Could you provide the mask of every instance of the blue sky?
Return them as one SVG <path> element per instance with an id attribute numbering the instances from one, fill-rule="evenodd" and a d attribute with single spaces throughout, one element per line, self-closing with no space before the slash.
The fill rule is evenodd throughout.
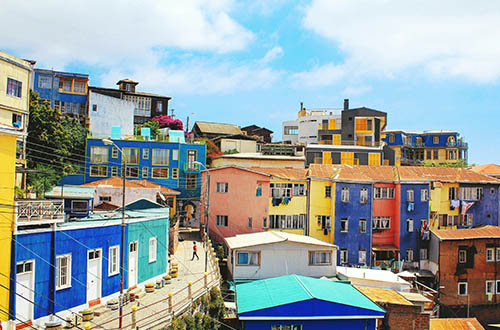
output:
<path id="1" fill-rule="evenodd" d="M 113 87 L 119 79 L 127 77 L 141 82 L 138 89 L 170 96 L 176 117 L 185 120 L 189 114 L 192 120 L 227 122 L 243 126 L 255 124 L 272 129 L 276 140 L 281 138 L 281 121 L 295 119 L 301 100 L 308 107 L 340 108 L 347 97 L 352 107 L 364 106 L 388 112 L 388 128 L 415 129 L 449 129 L 458 131 L 469 143 L 469 162 L 480 163 L 500 162 L 500 153 L 494 152 L 498 140 L 500 56 L 500 3 L 493 1 L 420 0 L 415 2 L 384 0 L 314 0 L 308 1 L 262 0 L 245 1 L 215 0 L 174 1 L 84 0 L 65 1 L 5 0 L 0 13 L 0 26 L 4 32 L 0 40 L 0 48 L 17 56 L 37 60 L 37 66 L 90 74 L 92 85 Z"/>

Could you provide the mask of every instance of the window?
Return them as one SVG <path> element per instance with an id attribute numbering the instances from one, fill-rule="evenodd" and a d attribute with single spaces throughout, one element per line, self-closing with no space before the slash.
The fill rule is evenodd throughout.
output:
<path id="1" fill-rule="evenodd" d="M 159 113 L 163 113 L 163 103 L 161 102 L 157 102 L 156 105 L 156 112 Z"/>
<path id="2" fill-rule="evenodd" d="M 52 85 L 52 77 L 48 76 L 42 76 L 44 75 L 40 76 L 39 75 L 38 86 L 39 88 L 44 89 L 51 89 Z"/>
<path id="3" fill-rule="evenodd" d="M 467 259 L 466 254 L 466 250 L 459 250 L 459 263 L 466 263 Z"/>
<path id="4" fill-rule="evenodd" d="M 407 219 L 406 222 L 406 231 L 409 232 L 413 232 L 413 226 L 414 228 L 413 219 Z"/>
<path id="5" fill-rule="evenodd" d="M 120 247 L 117 245 L 115 246 L 109 247 L 108 269 L 108 276 L 112 276 L 118 274 L 119 274 L 119 260 L 120 256 L 119 251 Z"/>
<path id="6" fill-rule="evenodd" d="M 293 196 L 305 196 L 305 184 L 293 184 Z"/>
<path id="7" fill-rule="evenodd" d="M 389 217 L 383 217 L 377 216 L 379 217 L 373 217 L 372 228 L 375 229 L 379 229 L 383 230 L 386 229 L 390 229 L 390 223 L 391 218 Z"/>
<path id="8" fill-rule="evenodd" d="M 97 112 L 98 108 L 98 105 L 97 104 L 93 104 L 92 107 L 93 112 Z"/>
<path id="9" fill-rule="evenodd" d="M 227 227 L 228 225 L 228 216 L 224 215 L 216 215 L 216 226 L 222 226 Z"/>
<path id="10" fill-rule="evenodd" d="M 172 179 L 178 179 L 178 172 L 179 174 L 178 170 L 179 172 L 178 168 L 172 168 Z"/>
<path id="11" fill-rule="evenodd" d="M 348 219 L 346 218 L 341 218 L 340 223 L 340 232 L 348 232 Z"/>
<path id="12" fill-rule="evenodd" d="M 421 248 L 420 251 L 420 260 L 427 260 L 428 258 L 428 249 L 424 248 Z"/>
<path id="13" fill-rule="evenodd" d="M 83 81 L 75 81 L 74 84 L 74 92 L 81 93 L 85 93 L 85 87 L 86 83 Z"/>
<path id="14" fill-rule="evenodd" d="M 23 128 L 23 117 L 22 115 L 13 113 L 12 116 L 12 126 L 16 128 Z"/>
<path id="15" fill-rule="evenodd" d="M 496 280 L 496 294 L 500 294 L 500 280 Z"/>
<path id="16" fill-rule="evenodd" d="M 122 148 L 125 158 L 127 165 L 137 165 L 139 162 L 139 149 L 137 148 Z"/>
<path id="17" fill-rule="evenodd" d="M 284 129 L 284 135 L 298 135 L 298 126 L 285 126 Z"/>
<path id="18" fill-rule="evenodd" d="M 169 169 L 167 168 L 152 168 L 152 178 L 155 178 L 168 179 L 169 175 Z"/>
<path id="19" fill-rule="evenodd" d="M 175 149 L 173 149 L 172 152 L 172 159 L 173 161 L 177 161 L 178 160 L 179 150 Z"/>
<path id="20" fill-rule="evenodd" d="M 492 262 L 496 260 L 494 260 L 495 258 L 495 249 L 493 248 L 487 248 L 486 251 L 486 261 L 488 262 Z"/>
<path id="21" fill-rule="evenodd" d="M 449 190 L 449 200 L 457 200 L 458 198 L 458 187 L 450 187 Z"/>
<path id="22" fill-rule="evenodd" d="M 333 187 L 329 186 L 325 186 L 325 198 L 330 198 L 332 197 L 331 192 L 331 188 Z"/>
<path id="23" fill-rule="evenodd" d="M 349 188 L 347 187 L 343 187 L 341 191 L 341 201 L 347 203 L 349 202 Z"/>
<path id="24" fill-rule="evenodd" d="M 473 225 L 473 214 L 466 214 L 464 215 L 459 215 L 459 225 L 465 227 L 469 227 Z"/>
<path id="25" fill-rule="evenodd" d="M 252 219 L 250 216 L 248 219 L 248 228 L 252 228 Z"/>
<path id="26" fill-rule="evenodd" d="M 433 144 L 439 144 L 439 136 L 433 136 Z"/>
<path id="27" fill-rule="evenodd" d="M 374 189 L 374 198 L 377 199 L 394 199 L 394 188 L 384 187 L 377 187 L 375 188 Z"/>
<path id="28" fill-rule="evenodd" d="M 152 164 L 155 165 L 160 165 L 167 166 L 169 163 L 169 149 L 153 149 L 152 152 Z"/>
<path id="29" fill-rule="evenodd" d="M 113 166 L 112 168 L 111 166 L 111 176 L 118 176 L 118 168 L 117 166 Z"/>
<path id="30" fill-rule="evenodd" d="M 90 159 L 91 163 L 96 163 L 101 164 L 108 163 L 108 147 L 91 147 L 91 157 Z"/>
<path id="31" fill-rule="evenodd" d="M 142 178 L 147 178 L 149 177 L 149 173 L 148 172 L 149 168 L 147 167 L 142 167 Z"/>
<path id="32" fill-rule="evenodd" d="M 413 261 L 413 249 L 406 249 L 406 261 L 411 262 Z"/>
<path id="33" fill-rule="evenodd" d="M 118 155 L 119 151 L 116 147 L 112 147 L 112 158 L 118 158 Z"/>
<path id="34" fill-rule="evenodd" d="M 421 189 L 421 202 L 425 202 L 429 200 L 429 193 L 428 189 Z"/>
<path id="35" fill-rule="evenodd" d="M 281 183 L 271 183 L 270 185 L 270 189 L 271 197 L 275 198 L 292 197 L 291 193 L 292 195 L 293 184 Z"/>
<path id="36" fill-rule="evenodd" d="M 389 143 L 395 143 L 395 135 L 391 135 L 393 134 L 389 135 Z"/>
<path id="37" fill-rule="evenodd" d="M 25 261 L 17 263 L 16 268 L 16 272 L 17 274 L 29 272 L 33 271 L 33 265 L 34 261 Z"/>
<path id="38" fill-rule="evenodd" d="M 348 263 L 348 250 L 346 249 L 340 249 L 340 264 L 344 264 Z"/>
<path id="39" fill-rule="evenodd" d="M 361 188 L 360 191 L 360 203 L 362 204 L 366 204 L 368 201 L 368 189 L 364 188 Z"/>
<path id="40" fill-rule="evenodd" d="M 305 214 L 301 214 L 297 215 L 269 215 L 269 228 L 274 229 L 303 229 L 305 222 Z"/>
<path id="41" fill-rule="evenodd" d="M 272 325 L 271 330 L 303 330 L 302 325 Z"/>
<path id="42" fill-rule="evenodd" d="M 358 253 L 358 263 L 364 265 L 362 264 L 366 264 L 366 250 L 362 249 L 360 249 Z"/>
<path id="43" fill-rule="evenodd" d="M 187 153 L 187 168 L 190 169 L 197 169 L 195 162 L 197 158 L 197 154 L 196 150 L 188 150 Z"/>
<path id="44" fill-rule="evenodd" d="M 77 200 L 72 200 L 71 203 L 71 209 L 72 213 L 81 214 L 87 214 L 89 210 L 88 209 L 88 201 L 84 200 L 81 201 Z"/>
<path id="45" fill-rule="evenodd" d="M 262 185 L 261 183 L 257 183 L 256 188 L 256 195 L 257 197 L 262 196 Z"/>
<path id="46" fill-rule="evenodd" d="M 228 191 L 228 183 L 222 182 L 217 182 L 216 185 L 216 192 L 219 193 L 227 193 Z"/>
<path id="47" fill-rule="evenodd" d="M 409 189 L 406 191 L 407 197 L 407 202 L 414 202 L 414 191 L 413 189 Z"/>
<path id="48" fill-rule="evenodd" d="M 426 158 L 427 160 L 431 160 L 432 158 L 432 152 L 431 150 L 427 150 L 426 154 Z"/>
<path id="49" fill-rule="evenodd" d="M 256 265 L 260 265 L 260 252 L 237 252 L 237 265 L 249 265 L 251 266 Z"/>
<path id="50" fill-rule="evenodd" d="M 57 256 L 56 261 L 56 290 L 67 288 L 71 287 L 71 254 L 66 254 L 68 255 L 63 255 Z"/>
<path id="51" fill-rule="evenodd" d="M 359 222 L 359 233 L 366 233 L 367 229 L 367 223 L 366 219 L 360 219 Z"/>
<path id="52" fill-rule="evenodd" d="M 155 237 L 150 237 L 149 240 L 149 263 L 155 262 L 157 259 L 157 238 Z"/>
<path id="53" fill-rule="evenodd" d="M 460 188 L 460 199 L 463 200 L 476 201 L 481 200 L 483 193 L 483 189 L 479 187 L 466 187 L 464 188 Z"/>
<path id="54" fill-rule="evenodd" d="M 321 225 L 321 228 L 322 230 L 329 229 L 327 230 L 331 229 L 331 220 L 330 216 L 317 216 L 317 219 L 318 225 Z"/>
<path id="55" fill-rule="evenodd" d="M 195 174 L 188 174 L 190 173 L 186 174 L 186 189 L 189 190 L 195 190 L 197 187 L 197 175 Z"/>
<path id="56" fill-rule="evenodd" d="M 112 198 L 110 197 L 112 196 L 100 196 L 99 199 L 100 202 L 110 202 Z"/>
<path id="57" fill-rule="evenodd" d="M 135 115 L 146 116 L 150 117 L 151 115 L 151 99 L 150 97 L 146 97 L 131 95 L 124 95 L 123 99 L 135 103 L 135 107 L 134 112 Z M 127 89 L 132 87 L 133 86 L 127 85 Z"/>
<path id="58" fill-rule="evenodd" d="M 496 250 L 496 261 L 500 261 L 500 247 L 497 247 Z"/>
<path id="59" fill-rule="evenodd" d="M 128 178 L 138 178 L 139 176 L 139 168 L 137 167 L 131 167 L 127 166 L 126 168 L 126 172 L 125 176 Z"/>
<path id="60" fill-rule="evenodd" d="M 106 177 L 108 168 L 107 166 L 90 166 L 90 176 L 93 177 Z"/>
<path id="61" fill-rule="evenodd" d="M 495 290 L 494 281 L 490 280 L 485 281 L 486 295 L 491 294 L 495 294 Z"/>
<path id="62" fill-rule="evenodd" d="M 7 78 L 7 92 L 6 90 L 7 95 L 8 95 L 20 98 L 22 97 L 22 82 L 15 80 L 16 79 Z"/>
<path id="63" fill-rule="evenodd" d="M 332 261 L 331 260 L 331 252 L 329 251 L 309 251 L 309 265 L 331 265 Z"/>
<path id="64" fill-rule="evenodd" d="M 466 296 L 467 294 L 467 282 L 459 282 L 458 285 L 458 295 L 461 296 Z"/>
<path id="65" fill-rule="evenodd" d="M 267 228 L 267 217 L 263 217 L 263 228 Z"/>
<path id="66" fill-rule="evenodd" d="M 148 148 L 143 148 L 142 151 L 142 159 L 147 160 L 149 159 L 150 149 Z"/>

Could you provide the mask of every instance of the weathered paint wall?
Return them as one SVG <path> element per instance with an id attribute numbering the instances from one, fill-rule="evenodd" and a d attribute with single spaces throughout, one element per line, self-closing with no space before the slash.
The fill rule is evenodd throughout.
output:
<path id="1" fill-rule="evenodd" d="M 287 275 L 292 274 L 315 277 L 319 277 L 323 276 L 332 277 L 336 275 L 336 248 L 302 244 L 297 243 L 283 242 L 284 243 L 269 244 L 238 249 L 229 251 L 228 260 L 228 269 L 232 270 L 232 276 L 234 280 L 263 279 Z M 255 251 L 260 252 L 260 266 L 237 266 L 237 251 Z M 329 265 L 309 265 L 309 251 L 330 251 L 332 256 L 332 263 Z"/>
<path id="2" fill-rule="evenodd" d="M 460 184 L 460 188 L 465 187 L 479 187 L 483 188 L 483 194 L 481 200 L 475 202 L 475 204 L 466 212 L 473 215 L 473 226 L 484 224 L 485 225 L 500 225 L 498 216 L 500 199 L 499 201 L 499 185 L 495 185 L 491 184 L 488 185 L 484 184 Z"/>
<path id="3" fill-rule="evenodd" d="M 89 131 L 94 138 L 109 138 L 111 135 L 111 126 L 121 126 L 121 137 L 134 136 L 134 115 L 135 103 L 89 91 L 89 107 L 88 111 L 89 123 Z M 113 120 L 108 119 L 113 118 Z"/>
<path id="4" fill-rule="evenodd" d="M 272 179 L 269 183 L 286 184 L 303 184 L 305 188 L 306 195 L 302 196 L 292 196 L 288 204 L 281 204 L 273 207 L 272 200 L 273 200 L 272 196 L 268 198 L 269 202 L 268 207 L 269 211 L 269 215 L 307 215 L 307 180 L 300 181 L 296 181 L 282 180 Z M 304 228 L 300 229 L 272 229 L 296 234 L 305 235 L 305 227 L 307 224 L 307 219 L 304 219 Z"/>
<path id="5" fill-rule="evenodd" d="M 378 230 L 373 230 L 373 239 L 372 246 L 381 245 L 393 245 L 399 248 L 400 218 L 400 186 L 392 183 L 375 183 L 374 188 L 384 187 L 393 188 L 395 189 L 394 199 L 373 199 L 373 217 L 381 216 L 382 217 L 391 217 L 390 229 Z"/>
<path id="6" fill-rule="evenodd" d="M 240 153 L 253 153 L 257 152 L 257 145 L 256 141 L 249 140 L 227 139 L 221 139 L 221 144 L 220 151 L 224 153 L 231 150 L 236 150 Z"/>
<path id="7" fill-rule="evenodd" d="M 239 234 L 266 231 L 269 223 L 268 212 L 269 197 L 270 193 L 269 188 L 269 178 L 268 176 L 232 167 L 227 168 L 215 169 L 210 170 L 210 185 L 209 190 L 210 194 L 209 201 L 210 205 L 209 212 L 209 229 L 211 237 L 217 241 L 222 242 L 224 238 Z M 216 215 L 226 215 L 228 218 L 228 226 L 216 226 Z M 228 193 L 220 193 L 216 192 L 217 182 L 228 184 Z M 202 185 L 202 207 L 201 211 L 204 215 L 205 195 L 206 185 Z M 260 196 L 257 196 L 257 185 L 259 182 L 263 188 Z M 252 227 L 248 228 L 248 218 L 252 218 Z M 206 181 L 206 171 L 203 172 L 203 183 L 207 182 Z M 267 226 L 263 228 L 263 219 L 266 218 Z"/>
<path id="8" fill-rule="evenodd" d="M 285 159 L 271 159 L 255 158 L 247 157 L 249 158 L 227 157 L 217 157 L 212 160 L 211 165 L 213 168 L 226 166 L 233 165 L 244 167 L 253 167 L 276 168 L 280 168 L 289 167 L 303 169 L 305 165 L 304 164 L 304 158 L 297 157 Z"/>
<path id="9" fill-rule="evenodd" d="M 179 173 L 178 186 L 176 190 L 181 192 L 179 199 L 190 199 L 199 200 L 200 198 L 201 187 L 200 187 L 203 183 L 201 180 L 201 171 L 203 167 L 197 166 L 198 170 L 190 170 L 187 168 L 188 162 L 188 152 L 192 150 L 196 151 L 196 161 L 197 161 L 205 165 L 206 163 L 206 144 L 188 144 L 180 143 L 179 146 Z M 196 175 L 196 189 L 187 189 L 187 182 L 186 178 L 188 174 L 192 174 Z"/>
<path id="10" fill-rule="evenodd" d="M 138 277 L 137 282 L 141 283 L 155 277 L 163 274 L 167 272 L 168 244 L 168 240 L 169 218 L 162 218 L 164 219 L 144 220 L 140 220 L 136 222 L 129 222 L 128 227 L 128 242 L 127 246 L 134 241 L 138 241 L 138 261 L 137 265 L 138 271 Z M 152 236 L 157 238 L 157 256 L 156 261 L 149 262 L 149 240 Z M 128 258 L 126 267 L 128 268 Z"/>
<path id="11" fill-rule="evenodd" d="M 441 182 L 433 184 L 434 189 L 431 189 L 430 199 L 430 204 L 431 212 L 437 214 L 446 214 L 452 216 L 459 216 L 459 209 L 450 210 L 450 205 L 449 192 L 450 188 L 454 187 L 458 189 L 459 185 L 458 183 Z M 439 225 L 439 219 L 436 217 L 431 219 L 430 224 L 430 229 L 438 229 Z"/>
<path id="12" fill-rule="evenodd" d="M 335 204 L 336 194 L 335 183 L 329 180 L 319 180 L 312 177 L 310 184 L 310 203 L 308 220 L 309 218 L 309 236 L 317 238 L 329 243 L 334 243 L 334 226 Z M 318 216 L 331 216 L 331 229 L 326 232 L 322 229 L 321 223 L 318 223 Z M 325 197 L 325 187 L 331 187 L 331 197 Z"/>
<path id="13" fill-rule="evenodd" d="M 7 125 L 12 126 L 12 111 L 28 114 L 29 108 L 30 69 L 32 65 L 26 61 L 1 51 L 0 52 L 0 92 L 0 108 L 1 112 L 7 111 L 9 115 L 7 116 L 0 116 L 0 122 Z M 7 77 L 22 82 L 22 88 L 21 97 L 12 96 L 7 94 Z"/>
<path id="14" fill-rule="evenodd" d="M 372 197 L 372 189 L 370 184 L 361 184 L 337 182 L 335 196 L 335 223 L 334 230 L 335 244 L 341 249 L 348 249 L 348 264 L 358 264 L 359 260 L 359 250 L 366 250 L 366 263 L 370 266 L 371 258 L 371 251 L 370 240 L 372 224 L 371 223 Z M 341 194 L 342 188 L 349 188 L 349 202 L 341 202 Z M 367 189 L 368 193 L 368 201 L 364 204 L 360 202 L 360 193 L 361 189 Z M 342 218 L 348 218 L 348 232 L 341 232 L 340 223 Z M 366 232 L 361 234 L 360 230 L 360 219 L 366 219 Z M 340 265 L 340 252 L 337 261 Z"/>

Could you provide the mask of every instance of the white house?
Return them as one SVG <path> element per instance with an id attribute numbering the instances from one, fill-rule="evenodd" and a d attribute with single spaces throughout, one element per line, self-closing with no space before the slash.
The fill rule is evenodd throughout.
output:
<path id="1" fill-rule="evenodd" d="M 340 266 L 336 268 L 338 272 L 337 277 L 342 280 L 349 280 L 353 285 L 370 287 L 391 289 L 404 292 L 409 292 L 413 285 L 396 274 L 389 270 L 385 270 L 361 268 L 347 267 Z"/>
<path id="2" fill-rule="evenodd" d="M 249 280 L 262 279 L 292 274 L 314 277 L 320 277 L 324 276 L 331 277 L 336 275 L 337 246 L 312 237 L 282 232 L 269 231 L 238 235 L 224 239 L 228 248 L 228 268 L 234 280 Z"/>
<path id="3" fill-rule="evenodd" d="M 134 135 L 134 116 L 135 104 L 132 102 L 101 94 L 93 91 L 89 89 L 89 108 L 88 112 L 89 126 L 89 130 L 94 138 L 109 138 L 111 135 L 111 129 L 113 126 L 117 126 L 121 127 L 121 135 L 122 137 Z"/>

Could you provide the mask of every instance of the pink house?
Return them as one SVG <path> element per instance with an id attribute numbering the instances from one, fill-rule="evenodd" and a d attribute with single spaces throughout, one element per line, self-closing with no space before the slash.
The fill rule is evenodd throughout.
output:
<path id="1" fill-rule="evenodd" d="M 224 238 L 247 233 L 266 231 L 268 226 L 269 188 L 270 175 L 249 169 L 236 166 L 227 166 L 207 170 L 210 178 L 209 197 L 209 233 L 212 239 L 219 242 L 223 242 Z M 202 176 L 201 204 L 202 222 L 206 223 L 204 206 L 206 197 L 206 187 L 207 171 L 203 171 Z"/>

